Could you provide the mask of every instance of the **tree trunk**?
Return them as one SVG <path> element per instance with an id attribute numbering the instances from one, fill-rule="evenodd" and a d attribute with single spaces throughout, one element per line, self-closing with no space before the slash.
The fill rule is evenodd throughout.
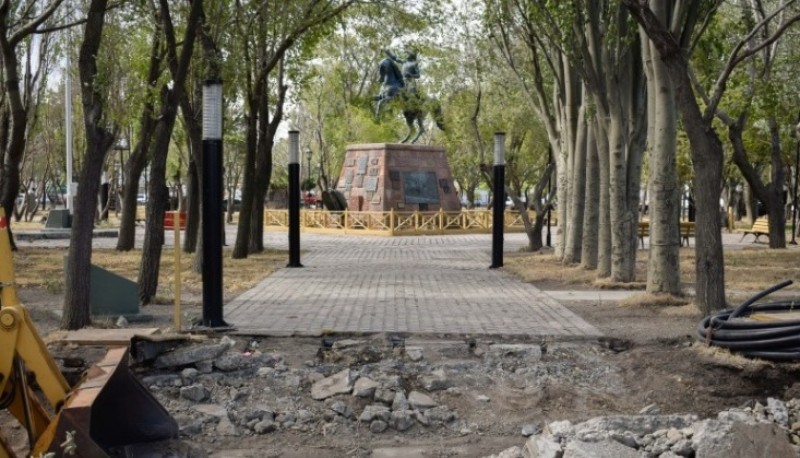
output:
<path id="1" fill-rule="evenodd" d="M 665 64 L 676 91 L 676 100 L 690 144 L 694 176 L 693 181 L 697 214 L 695 230 L 696 236 L 696 304 L 707 315 L 713 310 L 725 307 L 724 263 L 719 210 L 719 194 L 722 182 L 722 168 L 724 156 L 722 144 L 712 125 L 713 114 L 704 117 L 696 101 L 688 71 L 687 61 L 677 40 L 658 20 L 645 4 L 632 0 L 622 0 L 645 31 Z"/>
<path id="2" fill-rule="evenodd" d="M 191 155 L 193 159 L 190 159 L 187 174 L 188 179 L 187 214 L 186 228 L 183 246 L 183 251 L 187 253 L 195 253 L 198 247 L 198 237 L 200 217 L 200 195 L 199 174 L 197 164 L 197 160 L 193 157 L 198 154 L 192 146 Z"/>
<path id="3" fill-rule="evenodd" d="M 97 56 L 102 36 L 107 0 L 92 0 L 86 19 L 84 36 L 79 55 L 79 69 L 86 138 L 86 152 L 79 178 L 79 186 L 74 207 L 69 250 L 67 257 L 64 306 L 61 324 L 62 329 L 78 329 L 90 324 L 90 274 L 94 217 L 101 174 L 106 155 L 114 142 L 114 135 L 101 125 L 103 118 L 103 95 L 97 82 L 98 77 Z"/>
<path id="4" fill-rule="evenodd" d="M 161 115 L 159 119 L 153 146 L 149 195 L 151 199 L 147 208 L 146 229 L 138 280 L 139 286 L 139 299 L 142 304 L 149 304 L 154 300 L 157 289 L 164 235 L 163 221 L 168 199 L 166 184 L 166 161 L 179 102 L 187 75 L 197 29 L 202 10 L 202 2 L 193 2 L 189 14 L 180 56 L 178 57 L 174 31 L 167 0 L 159 0 L 161 19 L 163 23 L 170 71 L 172 76 L 172 88 L 163 90 Z"/>
<path id="5" fill-rule="evenodd" d="M 140 179 L 143 171 L 147 164 L 148 158 L 147 153 L 150 149 L 156 122 L 154 118 L 155 108 L 153 102 L 149 100 L 144 105 L 140 121 L 139 138 L 123 170 L 125 177 L 121 198 L 120 206 L 122 210 L 120 222 L 119 234 L 116 247 L 117 251 L 128 251 L 133 249 L 135 244 L 135 238 L 137 199 Z M 148 73 L 148 87 L 155 88 L 161 73 L 161 65 L 162 61 L 160 31 L 157 27 L 153 34 Z M 128 138 L 129 146 L 134 139 Z"/>
<path id="6" fill-rule="evenodd" d="M 595 119 L 596 142 L 598 155 L 599 175 L 599 200 L 598 247 L 598 261 L 597 274 L 598 278 L 606 278 L 611 276 L 611 258 L 612 244 L 610 210 L 610 163 L 608 142 L 608 138 L 602 126 L 604 122 L 596 118 Z"/>
<path id="7" fill-rule="evenodd" d="M 650 244 L 646 292 L 680 295 L 679 257 L 680 239 L 679 227 L 680 209 L 680 193 L 677 175 L 676 161 L 677 113 L 674 87 L 664 64 L 659 58 L 652 59 L 657 53 L 645 35 L 644 42 L 648 81 L 648 92 L 651 102 L 649 121 L 650 125 L 649 144 L 650 171 L 649 178 L 649 222 Z M 663 6 L 653 12 L 663 19 L 667 17 L 667 11 Z"/>
<path id="8" fill-rule="evenodd" d="M 570 219 L 565 227 L 564 235 L 566 239 L 565 243 L 564 262 L 570 264 L 577 263 L 581 261 L 584 210 L 586 193 L 585 194 L 587 144 L 595 140 L 588 137 L 588 131 L 585 118 L 585 103 L 579 110 L 576 139 L 573 151 L 573 159 L 571 168 L 570 207 L 569 215 Z"/>
<path id="9" fill-rule="evenodd" d="M 588 134 L 586 166 L 585 205 L 584 211 L 581 262 L 581 266 L 586 269 L 593 270 L 597 269 L 598 263 L 599 222 L 600 212 L 600 186 L 599 163 L 597 143 L 596 124 L 592 118 L 587 121 Z"/>

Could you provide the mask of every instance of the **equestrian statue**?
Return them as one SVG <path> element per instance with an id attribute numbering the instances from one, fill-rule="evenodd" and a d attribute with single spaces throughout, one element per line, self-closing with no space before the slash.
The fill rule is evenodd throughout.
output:
<path id="1" fill-rule="evenodd" d="M 415 51 L 408 51 L 406 59 L 402 64 L 402 71 L 398 65 L 401 61 L 387 50 L 383 50 L 386 56 L 379 64 L 379 80 L 381 84 L 380 92 L 375 98 L 375 118 L 379 119 L 383 108 L 389 101 L 399 101 L 408 129 L 407 135 L 399 143 L 406 143 L 411 139 L 410 143 L 415 143 L 426 131 L 424 125 L 426 116 L 430 112 L 438 127 L 444 131 L 443 117 L 440 104 L 436 99 L 424 96 L 416 85 L 420 74 Z M 416 135 L 412 138 L 415 130 L 414 125 L 415 120 L 417 124 Z"/>

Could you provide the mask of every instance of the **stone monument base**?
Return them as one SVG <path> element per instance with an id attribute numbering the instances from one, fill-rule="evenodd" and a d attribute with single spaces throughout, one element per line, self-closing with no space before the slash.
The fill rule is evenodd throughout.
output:
<path id="1" fill-rule="evenodd" d="M 345 159 L 337 185 L 337 190 L 343 194 L 347 202 L 347 208 L 351 211 L 434 211 L 459 211 L 461 207 L 447 159 L 444 148 L 435 146 L 403 144 L 358 144 L 348 146 Z"/>

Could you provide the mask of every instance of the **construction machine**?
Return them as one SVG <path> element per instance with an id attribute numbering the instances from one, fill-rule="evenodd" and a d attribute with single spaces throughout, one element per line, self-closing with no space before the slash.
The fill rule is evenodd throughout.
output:
<path id="1" fill-rule="evenodd" d="M 34 458 L 70 456 L 98 458 L 129 455 L 130 445 L 177 437 L 178 430 L 176 422 L 128 368 L 128 347 L 111 348 L 103 359 L 88 370 L 77 385 L 70 387 L 49 352 L 25 308 L 17 299 L 7 219 L 4 210 L 0 206 L 0 406 L 10 412 L 27 431 L 29 446 L 28 454 Z M 0 436 L 0 458 L 15 456 L 11 446 Z"/>

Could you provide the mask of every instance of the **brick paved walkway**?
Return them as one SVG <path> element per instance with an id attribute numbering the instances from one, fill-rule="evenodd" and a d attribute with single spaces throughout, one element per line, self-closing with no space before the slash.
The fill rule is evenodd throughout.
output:
<path id="1" fill-rule="evenodd" d="M 303 234 L 301 239 L 304 252 L 301 260 L 305 268 L 281 269 L 225 306 L 225 320 L 242 331 L 270 335 L 318 335 L 325 332 L 388 332 L 564 336 L 575 337 L 600 335 L 599 331 L 534 286 L 519 281 L 501 271 L 490 269 L 491 235 L 470 235 L 415 237 L 332 236 Z M 506 250 L 517 250 L 524 242 L 524 235 L 507 234 Z M 269 244 L 283 244 L 285 237 L 268 233 Z"/>

